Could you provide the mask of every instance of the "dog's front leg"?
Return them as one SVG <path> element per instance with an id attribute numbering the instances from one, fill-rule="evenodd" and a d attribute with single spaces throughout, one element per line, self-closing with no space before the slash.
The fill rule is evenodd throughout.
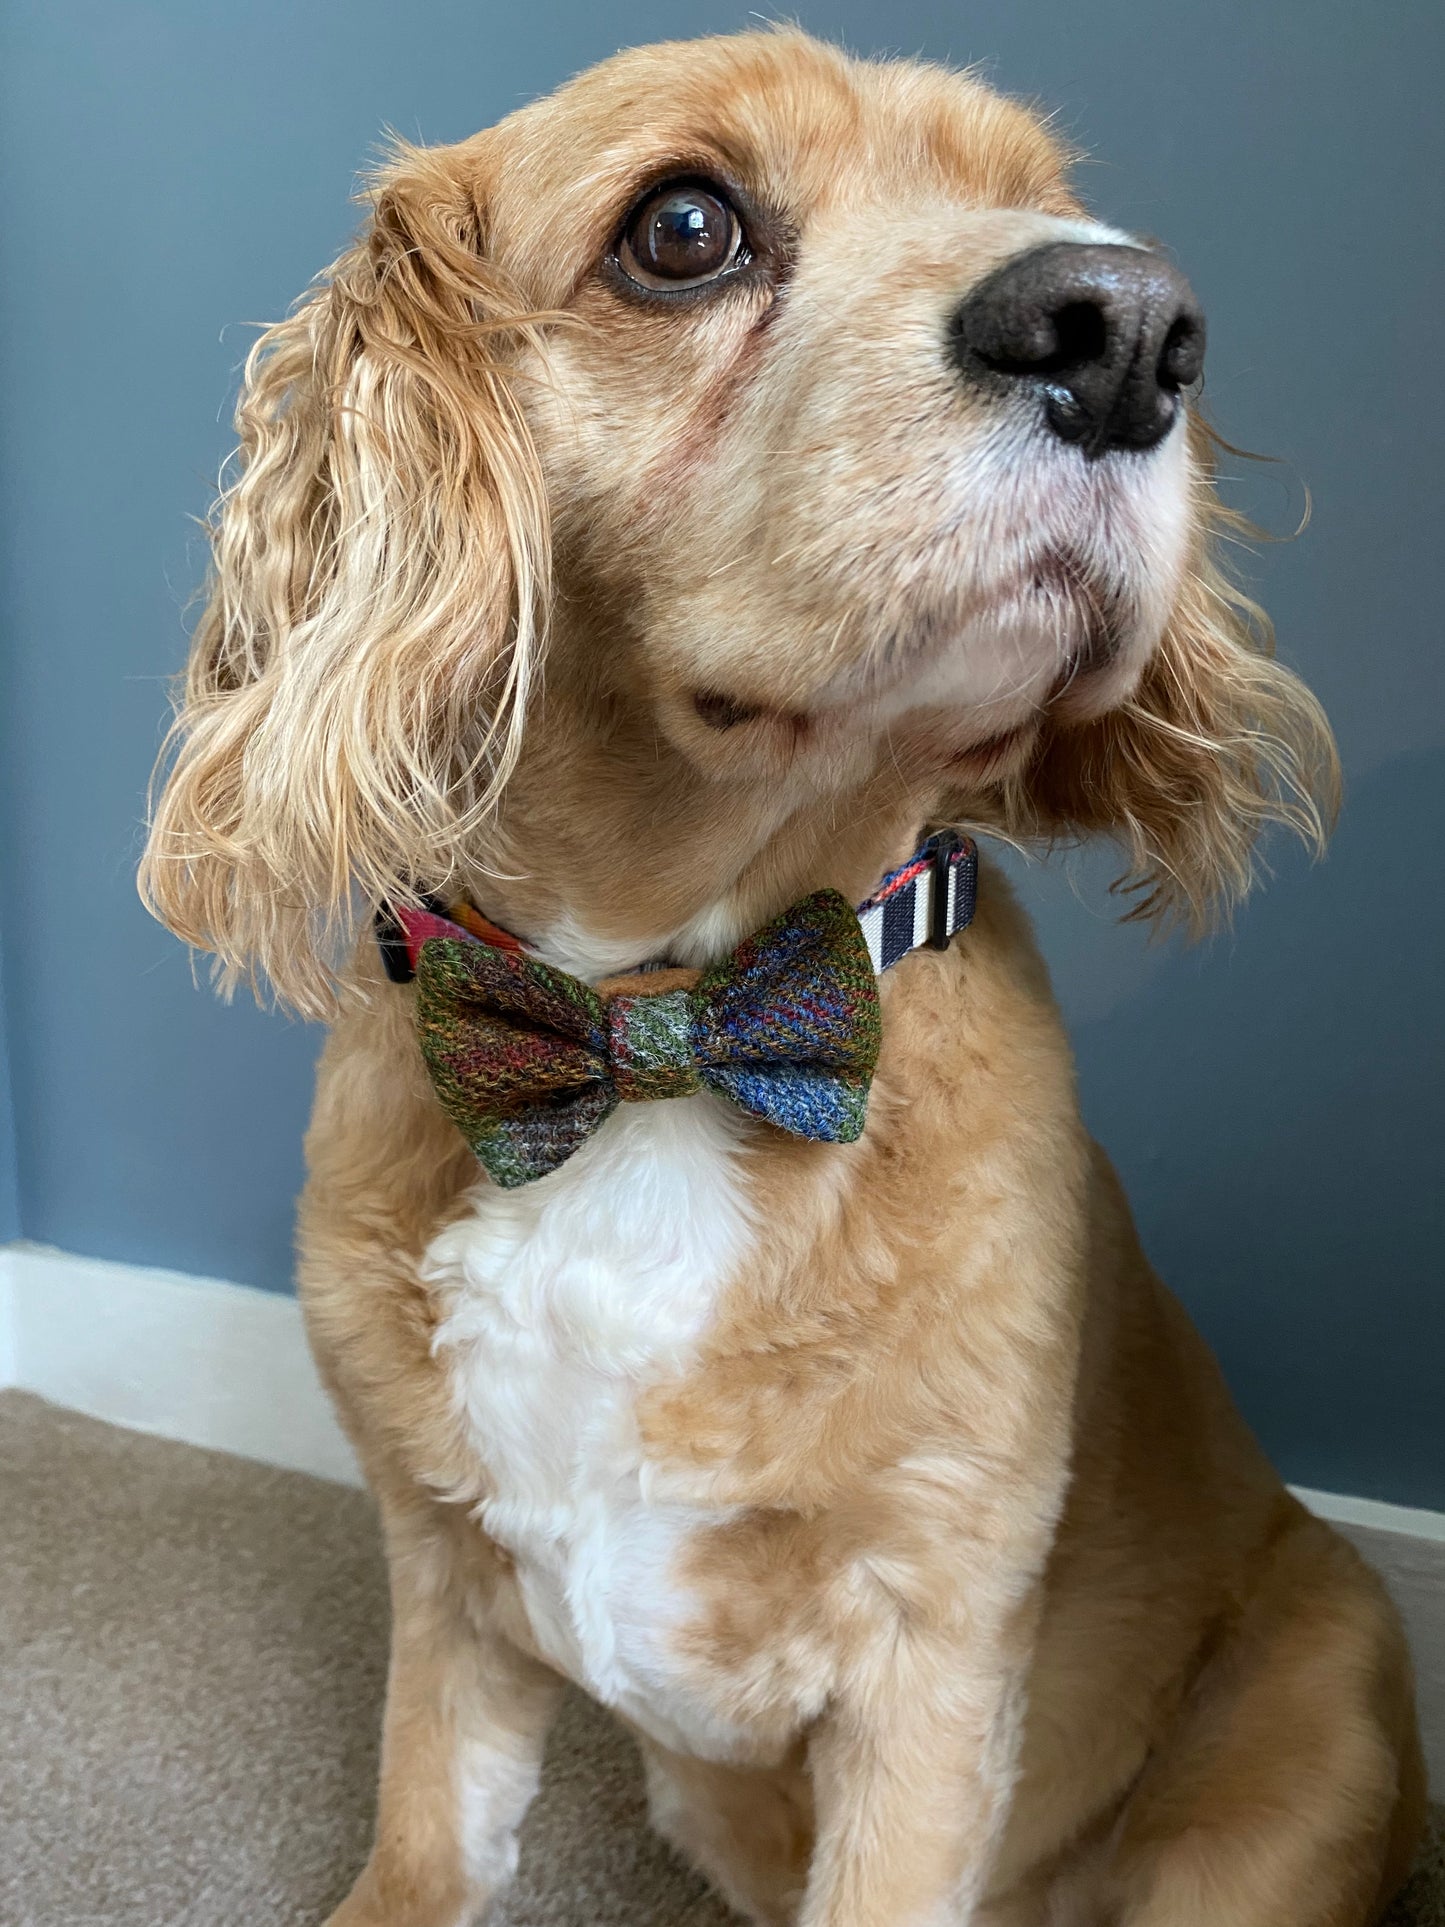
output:
<path id="1" fill-rule="evenodd" d="M 393 1621 L 375 1840 L 367 1866 L 327 1927 L 470 1927 L 516 1870 L 516 1832 L 536 1790 L 545 1738 L 562 1687 L 555 1675 L 515 1649 L 490 1622 L 485 1569 L 486 1549 L 466 1517 L 414 1499 L 403 1508 L 388 1506 L 383 1496 L 391 1584 Z"/>
<path id="2" fill-rule="evenodd" d="M 816 1843 L 799 1927 L 966 1927 L 974 1915 L 1006 1817 L 1017 1753 L 1024 1691 L 1024 1656 L 1016 1639 L 997 1645 L 981 1663 L 977 1646 L 917 1637 L 900 1624 L 890 1652 L 876 1657 L 841 1691 L 815 1731 L 810 1751 L 817 1822 Z"/>

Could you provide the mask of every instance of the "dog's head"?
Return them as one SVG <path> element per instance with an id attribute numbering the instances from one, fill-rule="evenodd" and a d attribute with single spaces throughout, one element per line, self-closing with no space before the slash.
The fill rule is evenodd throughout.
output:
<path id="1" fill-rule="evenodd" d="M 604 793 L 642 783 L 650 812 L 709 806 L 736 825 L 739 862 L 805 801 L 865 797 L 888 769 L 922 807 L 1032 835 L 1100 827 L 1123 837 L 1147 907 L 1204 911 L 1246 885 L 1255 835 L 1273 817 L 1314 832 L 1334 775 L 1328 730 L 1306 691 L 1274 664 L 1209 557 L 1216 522 L 1206 438 L 1186 406 L 1203 358 L 1203 322 L 1186 283 L 1161 255 L 1089 219 L 1068 185 L 1065 154 L 1040 119 L 968 77 L 913 63 L 862 64 L 793 32 L 652 47 L 620 56 L 474 139 L 448 149 L 400 150 L 376 183 L 367 231 L 250 357 L 239 416 L 242 466 L 218 507 L 213 595 L 199 631 L 144 878 L 158 913 L 237 972 L 260 966 L 301 1007 L 323 1002 L 328 945 L 353 904 L 540 860 L 508 795 L 558 789 L 584 765 L 619 866 L 631 861 Z"/>

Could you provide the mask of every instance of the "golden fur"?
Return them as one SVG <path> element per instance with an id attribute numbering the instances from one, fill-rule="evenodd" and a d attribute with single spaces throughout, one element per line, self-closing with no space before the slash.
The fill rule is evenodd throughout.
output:
<path id="1" fill-rule="evenodd" d="M 494 918 L 601 977 L 661 952 L 698 965 L 811 887 L 862 897 L 931 821 L 1044 839 L 1098 830 L 1121 840 L 1142 913 L 1203 924 L 1250 885 L 1259 831 L 1280 822 L 1317 841 L 1334 806 L 1334 753 L 1322 714 L 1217 570 L 1208 435 L 1194 422 L 1128 477 L 1055 471 L 1022 443 L 1003 461 L 996 400 L 963 392 L 936 346 L 947 309 L 994 266 L 1043 239 L 1091 231 L 1049 129 L 972 79 L 914 63 L 861 64 L 792 32 L 651 48 L 621 56 L 464 144 L 398 151 L 375 183 L 366 232 L 249 358 L 238 470 L 216 513 L 214 592 L 197 636 L 143 876 L 148 901 L 179 934 L 333 1027 L 321 1067 L 301 1222 L 301 1286 L 315 1352 L 380 1503 L 393 1575 L 393 1651 L 376 1847 L 335 1927 L 454 1927 L 500 1885 L 557 1691 L 510 1555 L 476 1521 L 506 1467 L 481 1462 L 447 1370 L 427 1253 L 485 1204 L 474 1161 L 431 1097 L 411 1028 L 410 993 L 384 983 L 356 914 L 423 889 L 465 891 Z M 1114 1177 L 1080 1126 L 1068 1050 L 1027 925 L 989 869 L 975 926 L 947 954 L 917 953 L 883 980 L 884 1047 L 863 1141 L 833 1148 L 741 1126 L 737 1186 L 758 1236 L 721 1290 L 686 1367 L 634 1386 L 649 1504 L 696 1509 L 670 1578 L 688 1606 L 668 1638 L 692 1705 L 748 1736 L 738 1758 L 704 1757 L 641 1733 L 657 1822 L 753 1921 L 835 1927 L 974 1922 L 983 1927 L 1366 1927 L 1407 1867 L 1424 1802 L 1407 1658 L 1395 1617 L 1373 1575 L 1286 1494 L 1235 1414 L 1204 1346 L 1145 1264 Z M 732 184 L 753 211 L 757 269 L 718 299 L 671 307 L 632 298 L 607 261 L 618 224 L 650 181 L 700 173 Z M 1073 642 L 1087 582 L 1030 616 L 1029 543 L 1051 526 L 1110 549 L 1122 613 L 1110 660 L 1089 664 Z"/>

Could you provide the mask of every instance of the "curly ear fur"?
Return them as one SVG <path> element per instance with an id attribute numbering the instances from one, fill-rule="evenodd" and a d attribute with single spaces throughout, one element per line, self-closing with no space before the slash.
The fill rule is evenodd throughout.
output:
<path id="1" fill-rule="evenodd" d="M 1104 831 L 1122 843 L 1130 866 L 1113 887 L 1136 898 L 1127 918 L 1178 921 L 1198 935 L 1229 914 L 1257 879 L 1259 839 L 1270 826 L 1284 826 L 1319 854 L 1339 807 L 1340 775 L 1334 740 L 1322 708 L 1298 677 L 1273 660 L 1273 628 L 1263 611 L 1228 580 L 1216 556 L 1223 530 L 1248 531 L 1248 525 L 1219 503 L 1213 484 L 1213 436 L 1204 424 L 1190 422 L 1198 479 L 1194 547 L 1167 631 L 1130 701 L 1091 723 L 1055 732 L 1004 803 L 1008 832 L 1021 838 Z"/>
<path id="2" fill-rule="evenodd" d="M 509 381 L 508 362 L 539 327 L 484 257 L 483 219 L 452 155 L 400 146 L 373 185 L 371 219 L 360 240 L 250 352 L 237 414 L 240 470 L 212 513 L 213 576 L 167 748 L 140 885 L 146 904 L 184 940 L 215 952 L 224 984 L 267 976 L 280 998 L 306 1014 L 324 1015 L 334 1003 L 334 961 L 351 934 L 358 903 L 445 884 L 491 811 L 518 753 L 525 704 L 541 651 L 550 573 L 548 518 L 536 455 Z"/>

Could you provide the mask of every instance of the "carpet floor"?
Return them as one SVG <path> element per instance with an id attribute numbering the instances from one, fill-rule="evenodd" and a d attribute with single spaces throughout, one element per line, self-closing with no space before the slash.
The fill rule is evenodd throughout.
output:
<path id="1" fill-rule="evenodd" d="M 342 1898 L 367 1852 L 385 1655 L 386 1587 L 370 1506 L 364 1495 L 295 1474 L 118 1430 L 11 1391 L 0 1395 L 0 1920 L 7 1927 L 312 1927 Z M 542 1793 L 525 1825 L 519 1880 L 497 1916 L 497 1927 L 726 1927 L 731 1917 L 646 1829 L 636 1754 L 612 1722 L 575 1696 L 553 1734 Z M 1388 1927 L 1445 1927 L 1445 1814 L 1437 1814 L 1432 1843 Z"/>

